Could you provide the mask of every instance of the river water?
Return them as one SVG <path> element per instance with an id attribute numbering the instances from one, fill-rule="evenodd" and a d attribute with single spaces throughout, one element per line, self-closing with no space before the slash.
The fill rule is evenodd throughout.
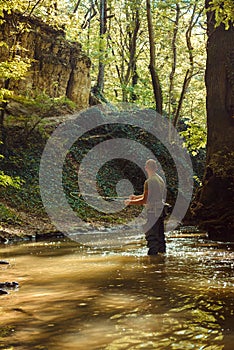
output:
<path id="1" fill-rule="evenodd" d="M 144 242 L 140 236 L 119 246 L 111 245 L 106 247 L 81 245 L 76 242 L 68 240 L 52 242 L 40 242 L 22 243 L 18 245 L 5 245 L 0 247 L 0 258 L 8 260 L 10 265 L 1 265 L 1 281 L 18 281 L 21 287 L 17 290 L 11 290 L 8 295 L 0 295 L 0 349 L 23 350 L 29 349 L 70 350 L 168 349 L 177 350 L 191 349 L 234 350 L 234 244 L 207 241 L 205 236 L 190 232 L 173 232 L 167 235 L 167 255 L 154 258 L 147 257 Z"/>

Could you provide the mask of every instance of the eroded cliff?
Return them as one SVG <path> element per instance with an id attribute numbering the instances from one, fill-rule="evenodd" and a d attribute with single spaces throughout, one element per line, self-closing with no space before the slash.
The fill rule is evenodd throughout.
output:
<path id="1" fill-rule="evenodd" d="M 5 15 L 5 20 L 0 27 L 0 42 L 7 43 L 0 47 L 0 61 L 6 61 L 10 59 L 12 55 L 31 59 L 31 66 L 24 80 L 10 80 L 8 88 L 21 93 L 35 94 L 42 91 L 52 97 L 66 96 L 76 103 L 79 109 L 87 107 L 89 102 L 90 88 L 91 83 L 89 74 L 90 60 L 83 52 L 80 44 L 76 42 L 69 42 L 65 37 L 65 33 L 61 30 L 57 30 L 47 25 L 41 21 L 35 18 L 26 17 L 19 14 Z M 4 87 L 4 80 L 0 81 L 0 87 Z"/>

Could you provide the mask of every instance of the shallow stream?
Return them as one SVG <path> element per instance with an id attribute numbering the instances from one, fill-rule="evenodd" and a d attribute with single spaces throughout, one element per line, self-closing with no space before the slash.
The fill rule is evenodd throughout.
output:
<path id="1" fill-rule="evenodd" d="M 29 349 L 70 350 L 170 349 L 175 350 L 197 349 L 216 350 L 234 350 L 234 244 L 207 241 L 205 236 L 190 232 L 173 232 L 167 235 L 167 255 L 150 259 L 147 255 L 143 239 L 138 237 L 119 246 L 95 247 L 95 240 L 91 246 L 81 245 L 71 240 L 52 242 L 34 242 L 0 246 L 0 258 L 10 261 L 10 265 L 0 265 L 1 281 L 17 281 L 20 285 L 18 290 L 9 290 L 9 294 L 0 296 L 0 349 L 23 350 Z"/>

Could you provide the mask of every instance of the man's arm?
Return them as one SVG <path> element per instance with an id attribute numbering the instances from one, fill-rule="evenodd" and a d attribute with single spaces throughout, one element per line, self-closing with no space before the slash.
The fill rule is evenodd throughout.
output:
<path id="1" fill-rule="evenodd" d="M 144 193 L 142 195 L 136 196 L 130 196 L 130 199 L 126 200 L 125 201 L 125 205 L 141 205 L 146 204 L 147 200 L 148 192 L 148 187 L 147 189 L 145 185 L 144 189 Z"/>
<path id="2" fill-rule="evenodd" d="M 129 198 L 130 200 L 143 199 L 144 195 L 145 194 L 140 194 L 142 195 L 130 195 Z"/>

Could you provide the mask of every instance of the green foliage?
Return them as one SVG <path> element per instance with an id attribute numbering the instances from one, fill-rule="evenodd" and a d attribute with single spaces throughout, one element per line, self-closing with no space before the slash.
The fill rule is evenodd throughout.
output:
<path id="1" fill-rule="evenodd" d="M 9 101 L 9 100 L 13 95 L 13 91 L 8 89 L 2 88 L 0 90 L 0 103 L 3 103 Z"/>
<path id="2" fill-rule="evenodd" d="M 8 13 L 9 15 L 13 10 L 16 11 L 20 11 L 20 12 L 25 10 L 27 5 L 25 1 L 21 0 L 16 0 L 18 1 L 12 0 L 1 0 L 0 3 L 0 16 L 1 20 L 0 23 L 4 21 L 4 12 Z"/>
<path id="3" fill-rule="evenodd" d="M 0 222 L 5 222 L 9 224 L 18 224 L 20 221 L 18 216 L 15 212 L 4 205 L 5 204 L 0 203 Z"/>
<path id="4" fill-rule="evenodd" d="M 193 178 L 195 182 L 197 185 L 197 186 L 201 187 L 199 186 L 202 186 L 202 182 L 200 178 L 197 176 L 193 176 Z"/>
<path id="5" fill-rule="evenodd" d="M 150 75 L 148 67 L 149 61 L 149 49 L 147 27 L 146 10 L 143 2 L 139 0 L 107 0 L 108 9 L 107 32 L 104 36 L 100 37 L 99 32 L 99 2 L 93 2 L 95 11 L 90 12 L 91 1 L 87 0 L 81 1 L 78 10 L 74 14 L 74 10 L 77 0 L 62 0 L 58 2 L 47 0 L 37 2 L 18 0 L 5 1 L 0 2 L 0 16 L 5 11 L 10 12 L 15 10 L 31 16 L 36 16 L 52 26 L 65 30 L 69 40 L 80 41 L 83 48 L 92 61 L 91 72 L 92 85 L 95 87 L 100 59 L 106 65 L 104 93 L 106 99 L 113 103 L 125 101 L 132 101 L 132 96 L 135 96 L 134 102 L 141 106 L 148 107 L 155 107 Z M 194 120 L 199 124 L 204 125 L 206 116 L 205 109 L 205 90 L 204 75 L 206 56 L 205 16 L 201 13 L 204 6 L 204 0 L 191 0 L 187 1 L 181 0 L 158 0 L 152 2 L 152 12 L 156 42 L 156 63 L 163 94 L 163 113 L 173 119 L 181 96 L 184 79 L 187 71 L 190 67 L 191 59 L 190 55 L 193 55 L 194 64 L 192 77 L 183 102 L 179 117 Z M 5 79 L 23 79 L 30 66 L 30 62 L 24 59 L 20 55 L 10 61 L 0 63 L 0 76 L 4 74 Z M 138 77 L 136 85 L 132 84 L 132 72 L 127 79 L 127 73 L 131 59 L 130 50 L 134 31 L 136 24 L 136 11 L 139 11 L 140 26 L 136 41 L 136 70 Z M 220 20 L 230 18 L 233 14 L 233 0 L 212 0 L 211 5 Z M 175 28 L 176 8 L 177 4 L 180 8 L 177 39 L 175 44 L 177 49 L 174 79 L 171 94 L 169 93 L 170 77 L 172 70 L 173 54 L 172 47 L 173 33 Z M 186 37 L 194 7 L 196 6 L 195 20 L 191 29 L 191 39 L 192 49 L 187 47 Z M 12 92 L 1 90 L 0 97 L 2 102 L 8 100 Z M 42 110 L 46 110 L 50 101 L 46 101 L 45 106 L 42 102 Z M 197 147 L 203 147 L 205 137 Z M 191 134 L 187 133 L 184 137 L 189 138 Z M 34 103 L 40 105 L 40 100 Z M 191 139 L 187 141 L 192 145 Z"/>
<path id="6" fill-rule="evenodd" d="M 29 59 L 23 59 L 19 56 L 15 56 L 11 61 L 8 61 L 0 62 L 0 79 L 11 79 L 16 80 L 23 79 L 31 65 L 31 63 Z"/>
<path id="7" fill-rule="evenodd" d="M 40 196 L 39 181 L 39 170 L 40 158 L 41 152 L 36 148 L 35 144 L 31 143 L 28 148 L 22 149 L 17 149 L 17 152 L 4 161 L 4 168 L 11 168 L 7 170 L 13 178 L 14 174 L 18 174 L 21 180 L 21 186 L 16 187 L 12 187 L 2 188 L 0 194 L 0 198 L 4 198 L 9 203 L 11 207 L 19 209 L 25 211 L 37 213 L 41 214 L 43 211 L 43 207 Z M 34 136 L 34 141 L 35 143 L 35 134 Z"/>
<path id="8" fill-rule="evenodd" d="M 210 4 L 210 6 L 208 10 L 214 11 L 215 12 L 216 26 L 218 26 L 222 23 L 224 23 L 226 29 L 228 30 L 231 24 L 233 25 L 234 23 L 234 1 L 232 0 L 211 0 L 209 4 Z"/>
<path id="9" fill-rule="evenodd" d="M 18 54 L 15 58 L 10 61 L 8 61 L 0 62 L 0 79 L 5 80 L 11 79 L 16 80 L 24 79 L 25 76 L 27 72 L 31 65 L 31 63 L 29 59 L 22 59 Z M 11 97 L 13 96 L 14 92 L 11 90 L 4 88 L 0 88 L 0 103 L 7 102 L 8 102 Z"/>
<path id="10" fill-rule="evenodd" d="M 0 65 L 0 78 L 10 79 L 17 80 L 23 79 L 30 65 L 22 61 L 18 61 L 17 64 L 14 60 L 14 62 L 1 62 Z M 13 97 L 14 92 L 11 90 L 3 88 L 1 88 L 0 91 L 0 103 L 4 103 L 9 101 L 9 99 Z"/>
<path id="11" fill-rule="evenodd" d="M 8 48 L 7 44 L 3 42 L 2 41 L 0 46 L 3 46 L 10 51 L 9 54 L 10 59 L 5 61 L 0 62 L 0 79 L 3 81 L 16 80 L 20 80 L 24 79 L 27 72 L 31 65 L 31 60 L 27 58 L 23 58 L 19 55 L 14 53 L 14 52 L 13 48 Z M 13 96 L 14 92 L 14 91 L 2 87 L 1 89 L 0 87 L 0 103 L 4 103 L 9 101 L 9 99 Z M 12 55 L 13 53 L 13 57 L 11 57 Z M 19 48 L 15 49 L 18 50 Z"/>
<path id="12" fill-rule="evenodd" d="M 4 20 L 4 12 L 9 14 L 13 12 L 20 12 L 27 16 L 28 15 L 32 16 L 33 15 L 43 19 L 47 23 L 54 26 L 61 27 L 62 24 L 66 22 L 68 18 L 66 9 L 67 3 L 66 1 L 63 1 L 61 10 L 57 11 L 56 7 L 56 3 L 54 0 L 50 0 L 36 1 L 38 2 L 27 0 L 0 0 L 0 14 L 1 22 L 5 21 Z"/>
<path id="13" fill-rule="evenodd" d="M 56 97 L 56 98 L 50 96 L 44 92 L 39 91 L 35 91 L 33 92 L 27 93 L 27 91 L 25 95 L 12 95 L 12 100 L 18 102 L 24 106 L 29 108 L 31 112 L 32 111 L 37 114 L 38 111 L 41 116 L 44 114 L 51 111 L 53 108 L 59 110 L 59 108 L 66 107 L 70 108 L 71 110 L 76 108 L 76 104 L 68 98 L 65 96 Z"/>
<path id="14" fill-rule="evenodd" d="M 21 179 L 18 177 L 12 177 L 8 175 L 4 174 L 4 172 L 2 171 L 0 171 L 0 186 L 6 187 L 11 186 L 12 186 L 16 188 L 20 188 L 21 183 Z"/>
<path id="15" fill-rule="evenodd" d="M 20 187 L 22 183 L 21 179 L 17 176 L 11 177 L 13 176 L 6 175 L 1 169 L 0 172 L 0 188 L 2 187 L 6 187 L 11 186 L 15 188 L 20 188 Z M 5 158 L 4 157 L 3 155 L 0 155 L 0 159 L 1 161 Z"/>
<path id="16" fill-rule="evenodd" d="M 187 127 L 185 131 L 180 132 L 181 136 L 185 139 L 185 144 L 186 148 L 190 151 L 192 156 L 196 156 L 201 148 L 205 148 L 206 146 L 206 136 L 207 138 L 206 130 L 206 126 L 198 123 L 199 122 L 193 121 L 188 121 L 184 123 L 188 124 L 187 125 Z"/>
<path id="17" fill-rule="evenodd" d="M 57 28 L 65 30 L 69 40 L 80 41 L 86 53 L 92 60 L 91 72 L 92 86 L 96 84 L 98 69 L 100 58 L 106 64 L 104 93 L 107 100 L 113 103 L 128 101 L 135 95 L 136 103 L 141 106 L 149 108 L 154 107 L 154 100 L 149 69 L 149 50 L 145 2 L 138 0 L 108 0 L 108 30 L 105 36 L 100 38 L 99 31 L 99 11 L 98 2 L 94 2 L 96 13 L 92 19 L 89 12 L 91 2 L 87 0 L 82 1 L 77 12 L 73 13 L 76 0 L 63 0 L 59 1 L 47 0 L 36 2 L 28 0 L 6 0 L 0 2 L 0 14 L 3 22 L 4 12 L 18 11 L 27 16 L 36 17 Z M 180 113 L 180 119 L 187 119 L 187 128 L 181 133 L 185 139 L 185 143 L 192 155 L 197 154 L 199 149 L 205 147 L 206 137 L 205 85 L 204 80 L 204 74 L 206 58 L 206 46 L 205 17 L 202 11 L 204 0 L 156 0 L 152 5 L 156 52 L 156 65 L 159 76 L 163 94 L 163 109 L 166 116 L 173 119 L 180 98 L 186 72 L 190 68 L 191 54 L 193 54 L 194 70 Z M 15 172 L 26 182 L 19 188 L 10 187 L 3 193 L 9 200 L 14 199 L 14 204 L 22 208 L 41 211 L 43 207 L 40 199 L 38 177 L 40 154 L 21 150 L 11 157 L 9 161 L 12 169 L 12 177 Z M 74 104 L 65 97 L 51 98 L 47 95 L 38 91 L 26 92 L 24 96 L 19 96 L 16 91 L 0 89 L 0 102 L 5 102 L 11 98 L 27 107 L 28 112 L 25 123 L 30 131 L 31 126 L 38 124 L 36 131 L 42 131 L 40 118 L 52 115 L 67 105 L 71 109 L 75 108 Z M 26 55 L 18 42 L 10 49 L 3 41 L 0 45 L 9 52 L 11 59 L 0 63 L 0 78 L 16 80 L 25 78 L 31 63 L 27 58 L 22 58 Z M 131 59 L 130 51 L 133 33 L 136 25 L 136 8 L 139 12 L 140 26 L 136 42 L 136 70 L 138 78 L 136 84 L 132 83 L 132 73 L 125 79 Z M 71 186 L 68 191 L 69 199 L 81 216 L 86 217 L 87 209 L 84 202 L 80 199 L 70 198 L 69 193 L 76 191 L 76 180 L 71 173 L 75 170 L 71 167 L 65 179 Z M 180 6 L 181 11 L 178 26 L 178 34 L 176 42 L 176 64 L 171 97 L 169 93 L 170 77 L 172 71 L 173 55 L 172 45 L 176 14 L 176 5 Z M 191 28 L 191 35 L 192 49 L 187 46 L 186 37 L 195 4 L 198 18 Z M 101 173 L 99 179 L 101 189 L 108 195 L 113 195 L 114 191 L 109 194 Z M 226 1 L 223 14 L 231 13 L 231 1 Z M 218 6 L 222 1 L 214 0 L 211 6 Z M 1 181 L 10 184 L 10 178 Z"/>

